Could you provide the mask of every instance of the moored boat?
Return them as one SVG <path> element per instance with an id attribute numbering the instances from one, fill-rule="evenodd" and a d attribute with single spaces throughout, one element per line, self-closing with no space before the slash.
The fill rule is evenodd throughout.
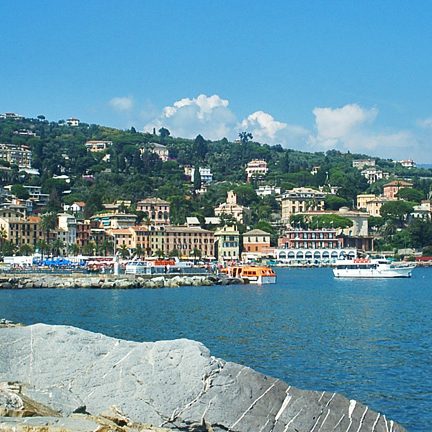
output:
<path id="1" fill-rule="evenodd" d="M 368 258 L 358 258 L 350 260 L 337 260 L 333 266 L 333 273 L 335 277 L 340 278 L 408 278 L 412 276 L 412 272 L 415 267 L 415 264 L 396 263 L 384 258 L 378 258 L 374 259 Z"/>
<path id="2" fill-rule="evenodd" d="M 229 277 L 245 279 L 250 283 L 255 284 L 272 284 L 276 283 L 276 274 L 272 268 L 267 266 L 237 265 L 239 266 L 230 266 L 222 270 L 222 272 L 226 273 Z"/>

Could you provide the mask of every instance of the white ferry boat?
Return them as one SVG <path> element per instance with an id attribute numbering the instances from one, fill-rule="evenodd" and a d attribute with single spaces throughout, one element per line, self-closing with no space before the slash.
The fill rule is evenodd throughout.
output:
<path id="1" fill-rule="evenodd" d="M 374 259 L 366 258 L 358 258 L 351 260 L 337 260 L 333 266 L 333 273 L 335 277 L 340 278 L 408 278 L 412 276 L 412 272 L 415 267 L 415 264 L 396 263 L 384 258 L 378 258 Z"/>

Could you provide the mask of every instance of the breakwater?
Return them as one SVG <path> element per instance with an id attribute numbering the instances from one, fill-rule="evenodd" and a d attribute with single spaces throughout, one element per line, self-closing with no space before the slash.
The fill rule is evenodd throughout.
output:
<path id="1" fill-rule="evenodd" d="M 127 275 L 94 275 L 72 274 L 63 275 L 55 274 L 22 274 L 18 275 L 0 275 L 0 289 L 18 289 L 41 288 L 84 288 L 107 289 L 159 288 L 165 287 L 170 288 L 182 286 L 205 286 L 237 283 L 242 283 L 241 279 L 232 279 L 211 275 L 173 275 L 153 276 L 141 275 L 143 276 Z"/>

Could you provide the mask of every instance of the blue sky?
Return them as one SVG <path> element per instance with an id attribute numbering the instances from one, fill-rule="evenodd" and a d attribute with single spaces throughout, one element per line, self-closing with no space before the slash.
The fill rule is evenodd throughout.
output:
<path id="1" fill-rule="evenodd" d="M 140 131 L 162 126 L 168 127 L 173 135 L 193 137 L 201 132 L 208 139 L 235 138 L 240 130 L 250 130 L 259 141 L 312 151 L 334 148 L 398 159 L 413 158 L 419 162 L 432 162 L 430 147 L 432 135 L 432 25 L 432 1 L 245 1 L 241 0 L 103 1 L 4 1 L 0 2 L 0 112 L 13 111 L 28 116 L 43 114 L 52 121 L 75 116 L 86 122 L 122 128 L 133 126 Z"/>

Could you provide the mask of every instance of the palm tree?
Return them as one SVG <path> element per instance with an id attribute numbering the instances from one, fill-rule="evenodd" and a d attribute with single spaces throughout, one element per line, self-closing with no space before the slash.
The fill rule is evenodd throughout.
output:
<path id="1" fill-rule="evenodd" d="M 48 213 L 46 213 L 41 216 L 40 225 L 42 230 L 45 234 L 45 240 L 48 241 L 49 239 L 49 232 L 55 228 L 57 224 L 57 217 L 56 213 L 52 212 Z"/>
<path id="2" fill-rule="evenodd" d="M 59 239 L 56 239 L 51 245 L 51 249 L 53 253 L 55 256 L 59 256 L 60 254 L 61 249 L 63 249 L 65 245 L 64 246 L 64 242 Z"/>
<path id="3" fill-rule="evenodd" d="M 20 246 L 19 251 L 20 254 L 25 256 L 29 256 L 33 251 L 33 247 L 29 244 L 24 244 Z"/>
<path id="4" fill-rule="evenodd" d="M 47 242 L 43 239 L 41 239 L 36 242 L 36 248 L 40 251 L 41 255 L 41 256 L 42 261 L 44 257 L 44 253 L 48 251 L 49 250 L 49 246 Z"/>
<path id="5" fill-rule="evenodd" d="M 75 256 L 79 254 L 80 249 L 78 245 L 79 244 L 73 243 L 68 245 L 68 252 Z"/>
<path id="6" fill-rule="evenodd" d="M 142 245 L 141 244 L 137 244 L 136 248 L 135 249 L 135 255 L 139 258 L 141 258 L 144 254 L 144 249 Z"/>
<path id="7" fill-rule="evenodd" d="M 191 253 L 191 254 L 194 258 L 194 264 L 196 260 L 198 257 L 198 259 L 202 257 L 202 251 L 199 249 L 195 247 L 194 248 Z"/>
<path id="8" fill-rule="evenodd" d="M 125 259 L 128 257 L 129 257 L 129 250 L 126 245 L 127 244 L 122 244 L 118 249 L 118 251 L 122 258 Z"/>

